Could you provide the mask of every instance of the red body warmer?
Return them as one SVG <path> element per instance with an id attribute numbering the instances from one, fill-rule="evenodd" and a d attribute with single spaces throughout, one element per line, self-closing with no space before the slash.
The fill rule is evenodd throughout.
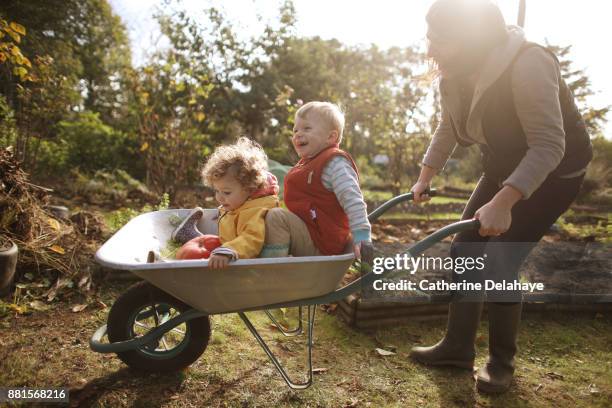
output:
<path id="1" fill-rule="evenodd" d="M 354 162 L 349 154 L 334 146 L 330 146 L 311 158 L 307 159 L 302 159 L 289 171 L 284 180 L 284 200 L 288 209 L 302 219 L 307 226 L 314 243 L 321 253 L 325 255 L 335 255 L 343 253 L 346 245 L 350 238 L 350 231 L 348 218 L 333 192 L 326 189 L 322 182 L 322 173 L 325 166 L 333 156 L 340 155 L 348 159 L 357 173 L 357 169 Z"/>

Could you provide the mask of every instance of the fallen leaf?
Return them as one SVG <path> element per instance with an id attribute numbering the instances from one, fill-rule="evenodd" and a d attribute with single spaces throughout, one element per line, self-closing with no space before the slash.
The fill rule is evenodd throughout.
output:
<path id="1" fill-rule="evenodd" d="M 77 313 L 82 311 L 89 305 L 85 304 L 79 304 L 81 305 L 77 305 L 72 308 L 72 312 L 73 312 Z"/>
<path id="2" fill-rule="evenodd" d="M 45 311 L 49 309 L 49 306 L 44 303 L 43 302 L 38 300 L 35 300 L 31 302 L 30 301 L 29 306 L 33 309 L 39 311 Z"/>
<path id="3" fill-rule="evenodd" d="M 351 401 L 347 403 L 343 406 L 346 408 L 352 408 L 357 406 L 359 401 L 359 400 L 354 398 L 350 400 Z"/>
<path id="4" fill-rule="evenodd" d="M 61 254 L 65 254 L 65 249 L 58 245 L 52 245 L 49 249 L 54 252 Z"/>
<path id="5" fill-rule="evenodd" d="M 558 373 L 552 372 L 547 372 L 546 375 L 547 376 L 552 379 L 556 379 L 563 380 L 564 378 L 564 376 Z"/>
<path id="6" fill-rule="evenodd" d="M 384 356 L 389 356 L 394 355 L 397 353 L 390 351 L 379 348 L 376 348 L 375 350 L 379 355 Z"/>
<path id="7" fill-rule="evenodd" d="M 78 285 L 78 288 L 83 289 L 84 286 L 88 286 L 84 289 L 87 290 L 88 290 L 90 286 L 90 278 L 88 275 L 84 275 L 79 281 Z"/>
<path id="8" fill-rule="evenodd" d="M 335 303 L 333 304 L 331 304 L 326 307 L 325 308 L 326 313 L 330 314 L 334 313 L 337 308 L 338 305 Z"/>
<path id="9" fill-rule="evenodd" d="M 24 314 L 28 312 L 28 310 L 27 306 L 23 305 L 21 306 L 14 303 L 12 303 L 8 305 L 8 308 L 18 314 Z"/>
<path id="10" fill-rule="evenodd" d="M 59 231 L 61 227 L 60 226 L 59 222 L 55 219 L 51 218 L 48 218 L 47 221 L 50 227 L 56 231 Z"/>

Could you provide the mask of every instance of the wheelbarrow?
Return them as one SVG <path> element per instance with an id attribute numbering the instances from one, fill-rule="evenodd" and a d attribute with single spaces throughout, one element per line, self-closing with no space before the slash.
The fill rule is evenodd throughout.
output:
<path id="1" fill-rule="evenodd" d="M 109 268 L 131 271 L 145 280 L 132 286 L 118 298 L 111 308 L 107 322 L 96 331 L 90 340 L 90 349 L 102 353 L 116 353 L 120 359 L 133 369 L 149 372 L 171 372 L 186 368 L 198 359 L 207 347 L 211 335 L 210 316 L 216 314 L 237 313 L 269 358 L 289 387 L 293 389 L 306 389 L 313 381 L 312 358 L 313 335 L 316 305 L 336 302 L 359 290 L 385 274 L 374 274 L 368 266 L 355 261 L 352 251 L 340 255 L 330 256 L 267 258 L 238 260 L 222 270 L 209 269 L 207 260 L 170 260 L 166 262 L 146 263 L 148 251 L 163 249 L 169 240 L 174 227 L 168 220 L 172 217 L 187 217 L 190 209 L 151 211 L 134 218 L 109 239 L 96 253 L 96 261 Z M 286 336 L 302 335 L 304 331 L 303 316 L 304 308 L 306 313 L 307 352 L 308 372 L 306 382 L 297 382 L 291 379 L 284 368 L 246 315 L 249 311 L 264 311 L 281 333 Z M 408 251 L 410 256 L 416 256 L 444 238 L 461 231 L 476 229 L 480 226 L 477 220 L 467 220 L 450 224 L 411 246 Z M 297 307 L 299 319 L 296 327 L 288 328 L 279 323 L 270 310 Z M 367 216 L 372 222 L 398 203 L 414 199 L 412 192 L 392 198 Z M 197 227 L 206 234 L 217 234 L 216 209 L 206 210 Z M 345 272 L 354 262 L 362 272 L 358 279 L 338 289 Z M 101 341 L 106 335 L 109 342 Z"/>

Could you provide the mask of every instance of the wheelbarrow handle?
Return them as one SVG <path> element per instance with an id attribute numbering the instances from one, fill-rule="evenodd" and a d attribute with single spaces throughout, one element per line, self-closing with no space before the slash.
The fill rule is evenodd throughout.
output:
<path id="1" fill-rule="evenodd" d="M 414 192 L 409 192 L 395 197 L 389 200 L 377 208 L 368 215 L 368 220 L 372 223 L 374 221 L 391 208 L 405 201 L 409 201 L 414 199 Z M 422 193 L 433 197 L 437 195 L 437 190 L 432 188 L 428 188 Z"/>
<path id="2" fill-rule="evenodd" d="M 314 304 L 325 304 L 335 302 L 345 298 L 349 295 L 359 291 L 364 287 L 370 285 L 377 279 L 385 274 L 376 274 L 371 271 L 371 259 L 366 271 L 362 269 L 362 276 L 341 288 L 338 289 L 333 292 L 317 297 L 281 303 L 251 309 L 249 310 L 272 309 L 277 309 L 283 307 L 292 307 L 309 305 Z M 417 256 L 441 240 L 449 236 L 462 231 L 476 230 L 480 228 L 480 222 L 474 219 L 456 222 L 444 227 L 418 242 L 408 249 L 408 253 L 413 257 Z"/>

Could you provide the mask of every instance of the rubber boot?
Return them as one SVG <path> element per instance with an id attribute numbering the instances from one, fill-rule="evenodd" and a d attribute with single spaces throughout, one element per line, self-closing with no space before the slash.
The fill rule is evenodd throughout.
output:
<path id="1" fill-rule="evenodd" d="M 181 244 L 184 244 L 194 238 L 204 235 L 197 229 L 197 225 L 198 221 L 202 218 L 204 212 L 202 208 L 196 206 L 191 212 L 171 234 L 171 239 Z"/>
<path id="2" fill-rule="evenodd" d="M 444 338 L 439 342 L 433 346 L 427 347 L 415 347 L 411 349 L 410 357 L 418 362 L 428 365 L 443 366 L 452 366 L 469 369 L 473 369 L 475 354 L 475 349 L 474 344 L 482 310 L 482 302 L 450 302 L 449 307 L 447 330 Z"/>
<path id="3" fill-rule="evenodd" d="M 488 303 L 489 335 L 489 357 L 486 365 L 478 370 L 476 377 L 476 383 L 478 390 L 487 393 L 502 393 L 508 390 L 512 382 L 514 371 L 514 357 L 517 351 L 517 340 L 522 307 L 522 303 L 502 304 L 504 303 Z"/>

